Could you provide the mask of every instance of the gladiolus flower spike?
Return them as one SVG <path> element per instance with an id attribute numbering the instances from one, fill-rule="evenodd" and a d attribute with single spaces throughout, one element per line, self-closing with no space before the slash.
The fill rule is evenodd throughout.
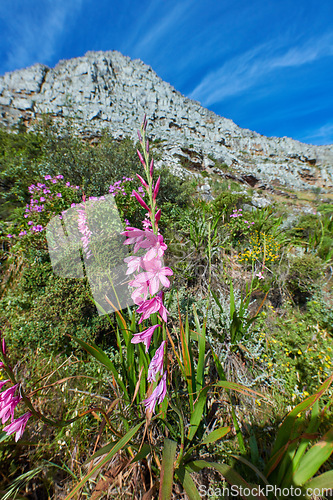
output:
<path id="1" fill-rule="evenodd" d="M 145 116 L 138 134 L 142 152 L 137 151 L 146 175 L 146 180 L 137 174 L 138 179 L 148 193 L 149 207 L 135 190 L 133 194 L 142 207 L 147 210 L 147 219 L 142 222 L 144 230 L 128 226 L 122 234 L 126 236 L 125 245 L 134 245 L 133 254 L 137 253 L 140 249 L 144 250 L 144 255 L 127 257 L 125 261 L 128 267 L 126 274 L 129 275 L 134 273 L 134 277 L 129 284 L 134 290 L 131 295 L 134 303 L 138 305 L 137 311 L 141 316 L 137 324 L 149 319 L 151 315 L 158 313 L 160 317 L 159 324 L 153 325 L 134 335 L 131 341 L 134 345 L 143 342 L 148 353 L 152 338 L 158 328 L 162 328 L 163 323 L 167 322 L 168 312 L 163 303 L 163 294 L 161 287 L 170 287 L 170 282 L 167 277 L 173 274 L 171 269 L 163 266 L 163 256 L 167 247 L 158 228 L 158 223 L 161 217 L 161 210 L 156 208 L 156 200 L 160 184 L 160 176 L 154 186 L 153 181 L 154 160 L 149 158 L 149 143 L 146 137 L 147 120 Z M 165 397 L 167 390 L 167 372 L 164 365 L 165 359 L 166 340 L 164 338 L 151 360 L 148 370 L 148 383 L 157 384 L 154 390 L 149 389 L 150 394 L 143 402 L 146 408 L 150 413 L 154 413 L 156 404 L 161 404 Z"/>

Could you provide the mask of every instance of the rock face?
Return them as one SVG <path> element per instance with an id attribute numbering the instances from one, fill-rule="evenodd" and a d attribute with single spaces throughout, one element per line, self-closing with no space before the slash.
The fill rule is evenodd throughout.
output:
<path id="1" fill-rule="evenodd" d="M 150 124 L 149 137 L 163 140 L 162 161 L 178 172 L 208 170 L 216 171 L 219 167 L 226 170 L 231 167 L 244 182 L 252 186 L 266 185 L 290 187 L 294 189 L 308 189 L 315 186 L 329 191 L 333 186 L 333 146 L 310 146 L 288 138 L 269 138 L 238 126 L 232 121 L 219 116 L 201 106 L 198 102 L 188 99 L 167 83 L 161 80 L 151 68 L 139 60 L 132 60 L 115 51 L 105 52 L 89 52 L 83 57 L 61 61 L 52 69 L 40 64 L 0 76 L 0 123 L 5 126 L 15 125 L 21 117 L 28 126 L 33 126 L 34 119 L 47 112 L 62 119 L 68 116 L 75 117 L 79 131 L 87 136 L 98 136 L 103 128 L 107 128 L 115 138 L 129 136 L 135 139 L 137 127 L 145 112 Z"/>

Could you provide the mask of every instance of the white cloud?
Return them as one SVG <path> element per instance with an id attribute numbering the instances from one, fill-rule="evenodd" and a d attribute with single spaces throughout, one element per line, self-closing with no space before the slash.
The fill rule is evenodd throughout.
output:
<path id="1" fill-rule="evenodd" d="M 280 68 L 300 66 L 324 57 L 333 55 L 333 32 L 316 39 L 310 39 L 301 45 L 285 49 L 281 40 L 275 40 L 258 46 L 242 54 L 227 61 L 217 70 L 207 74 L 191 93 L 190 97 L 200 100 L 205 105 L 210 105 L 221 101 L 228 96 L 236 95 L 260 82 L 265 76 Z M 284 49 L 284 54 L 280 54 Z"/>
<path id="2" fill-rule="evenodd" d="M 59 0 L 54 2 L 48 1 L 38 2 L 21 7 L 14 1 L 12 5 L 8 4 L 6 9 L 2 9 L 0 16 L 6 25 L 7 42 L 6 44 L 9 48 L 3 59 L 5 66 L 11 70 L 28 66 L 36 62 L 48 63 L 54 55 L 60 43 L 61 39 L 70 26 L 73 19 L 81 8 L 83 0 Z"/>
<path id="3" fill-rule="evenodd" d="M 303 141 L 309 142 L 315 144 L 333 144 L 333 123 L 329 122 L 318 128 L 307 132 L 301 139 Z"/>

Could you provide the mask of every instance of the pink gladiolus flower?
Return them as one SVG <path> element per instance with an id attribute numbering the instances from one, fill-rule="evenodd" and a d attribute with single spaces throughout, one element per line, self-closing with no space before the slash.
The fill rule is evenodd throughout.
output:
<path id="1" fill-rule="evenodd" d="M 168 312 L 163 303 L 162 294 L 160 291 L 156 296 L 141 303 L 137 310 L 138 313 L 143 313 L 138 323 L 140 323 L 144 320 L 149 318 L 151 314 L 158 312 L 162 318 L 165 323 L 167 320 L 167 316 Z"/>
<path id="2" fill-rule="evenodd" d="M 155 250 L 150 257 L 148 256 L 147 260 L 151 260 L 155 255 L 162 256 L 164 252 L 167 247 L 163 242 L 163 237 L 160 235 L 155 235 L 151 229 L 147 229 L 141 230 L 133 227 L 129 227 L 120 235 L 126 235 L 127 239 L 124 243 L 126 245 L 135 244 L 133 251 L 135 253 L 141 248 L 151 248 L 156 246 Z"/>
<path id="3" fill-rule="evenodd" d="M 145 269 L 145 271 L 136 276 L 134 280 L 129 285 L 136 287 L 141 286 L 144 282 L 149 282 L 149 292 L 151 296 L 158 292 L 161 283 L 162 286 L 169 287 L 170 283 L 166 276 L 170 276 L 174 274 L 171 269 L 167 267 L 163 267 L 160 260 L 155 259 L 153 260 L 144 262 L 144 265 L 140 265 Z"/>
<path id="4" fill-rule="evenodd" d="M 144 400 L 145 407 L 149 409 L 151 413 L 155 413 L 155 407 L 157 403 L 159 404 L 163 401 L 166 394 L 166 372 L 164 372 L 164 373 L 161 380 L 151 395 L 151 396 Z"/>
<path id="5" fill-rule="evenodd" d="M 163 374 L 163 370 L 164 352 L 164 348 L 166 341 L 163 341 L 160 346 L 156 351 L 154 356 L 151 361 L 148 370 L 148 381 L 151 382 L 156 381 L 156 377 L 159 371 L 162 376 Z"/>
<path id="6" fill-rule="evenodd" d="M 19 385 L 20 384 L 15 384 L 15 385 L 0 393 L 0 410 L 7 404 L 9 400 L 11 400 L 15 392 Z"/>
<path id="7" fill-rule="evenodd" d="M 11 417 L 12 421 L 14 417 L 14 411 L 17 405 L 20 401 L 23 398 L 19 396 L 7 400 L 7 402 L 3 404 L 1 409 L 0 412 L 0 418 L 3 424 Z"/>
<path id="8" fill-rule="evenodd" d="M 167 246 L 164 242 L 163 237 L 162 235 L 154 235 L 155 237 L 155 242 L 147 252 L 143 258 L 145 262 L 146 261 L 147 261 L 158 258 L 162 258 L 162 257 L 164 253 L 167 248 Z"/>
<path id="9" fill-rule="evenodd" d="M 137 288 L 131 295 L 133 301 L 136 305 L 140 305 L 143 301 L 147 300 L 148 292 L 148 286 L 149 284 L 146 280 L 141 283 L 134 284 L 133 282 L 136 280 L 134 280 L 128 284 L 132 286 L 138 287 Z"/>
<path id="10" fill-rule="evenodd" d="M 157 325 L 152 326 L 145 330 L 134 335 L 132 339 L 131 338 L 131 343 L 136 344 L 142 342 L 145 344 L 146 348 L 146 352 L 148 352 L 148 351 L 151 341 L 152 336 L 156 328 L 160 327 L 162 325 L 157 324 Z"/>
<path id="11" fill-rule="evenodd" d="M 142 257 L 141 257 L 129 256 L 131 257 L 127 257 L 123 260 L 127 263 L 128 267 L 126 274 L 127 275 L 131 274 L 136 271 L 139 271 L 141 266 L 142 266 Z"/>
<path id="12" fill-rule="evenodd" d="M 4 428 L 3 431 L 7 433 L 8 436 L 14 433 L 16 433 L 15 441 L 17 442 L 22 436 L 26 425 L 28 420 L 32 414 L 31 412 L 28 412 L 23 415 Z"/>

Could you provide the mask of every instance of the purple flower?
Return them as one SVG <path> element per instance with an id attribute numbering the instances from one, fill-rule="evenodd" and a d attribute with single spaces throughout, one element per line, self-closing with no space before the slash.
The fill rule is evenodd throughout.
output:
<path id="1" fill-rule="evenodd" d="M 163 401 L 166 394 L 166 373 L 165 371 L 159 383 L 153 392 L 150 397 L 149 397 L 143 401 L 147 410 L 148 408 L 152 414 L 155 412 L 155 407 L 157 403 L 159 404 Z"/>
<path id="2" fill-rule="evenodd" d="M 62 197 L 62 194 L 61 193 L 57 193 L 56 196 L 60 198 Z"/>
<path id="3" fill-rule="evenodd" d="M 145 330 L 134 335 L 132 339 L 131 338 L 131 343 L 135 344 L 143 342 L 144 343 L 146 348 L 146 352 L 149 352 L 148 351 L 151 341 L 152 336 L 156 328 L 160 327 L 162 325 L 157 324 L 157 325 L 152 326 Z"/>
<path id="4" fill-rule="evenodd" d="M 28 225 L 33 225 L 34 224 L 33 221 L 28 221 Z"/>
<path id="5" fill-rule="evenodd" d="M 151 314 L 157 313 L 158 311 L 164 321 L 167 322 L 167 316 L 168 312 L 163 303 L 162 294 L 160 291 L 156 296 L 150 299 L 143 301 L 140 305 L 136 311 L 143 314 L 138 323 L 140 324 L 144 320 L 149 318 Z"/>
<path id="6" fill-rule="evenodd" d="M 10 234 L 7 235 L 8 238 L 11 238 L 15 235 Z"/>
<path id="7" fill-rule="evenodd" d="M 11 400 L 16 390 L 19 386 L 19 384 L 15 384 L 15 385 L 0 393 L 0 410 L 6 405 L 9 400 Z"/>
<path id="8" fill-rule="evenodd" d="M 22 436 L 26 425 L 28 420 L 32 414 L 31 412 L 28 412 L 23 415 L 17 419 L 13 421 L 10 425 L 7 426 L 2 430 L 6 432 L 8 436 L 14 433 L 16 433 L 15 441 L 17 442 Z"/>
<path id="9" fill-rule="evenodd" d="M 148 370 L 148 381 L 151 382 L 155 382 L 158 373 L 159 371 L 162 376 L 163 374 L 163 370 L 164 352 L 164 348 L 166 341 L 163 341 L 160 346 L 156 351 L 154 356 L 151 361 Z"/>
<path id="10" fill-rule="evenodd" d="M 45 200 L 45 198 L 44 197 L 40 197 L 40 202 L 44 202 Z"/>
<path id="11" fill-rule="evenodd" d="M 27 232 L 25 229 L 23 232 L 22 230 L 19 234 L 19 236 L 23 236 L 27 234 Z"/>
<path id="12" fill-rule="evenodd" d="M 2 406 L 1 410 L 0 411 L 0 418 L 3 425 L 11 416 L 11 420 L 15 419 L 14 418 L 14 411 L 17 405 L 20 401 L 22 398 L 21 396 L 17 396 L 7 400 Z"/>
<path id="13" fill-rule="evenodd" d="M 60 174 L 61 175 L 57 175 L 56 178 L 59 179 L 63 179 L 64 177 L 64 176 Z"/>
<path id="14" fill-rule="evenodd" d="M 43 178 L 46 180 L 51 180 L 52 179 L 51 175 L 47 175 Z"/>
<path id="15" fill-rule="evenodd" d="M 71 204 L 71 208 L 75 207 L 76 205 L 77 204 L 73 203 Z"/>
<path id="16" fill-rule="evenodd" d="M 70 187 L 70 182 L 66 182 L 66 186 L 69 187 Z"/>

